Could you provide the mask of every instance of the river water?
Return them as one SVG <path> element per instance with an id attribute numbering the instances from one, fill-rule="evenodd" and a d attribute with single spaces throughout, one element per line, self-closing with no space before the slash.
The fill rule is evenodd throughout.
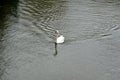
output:
<path id="1" fill-rule="evenodd" d="M 12 0 L 14 1 L 7 0 L 5 1 L 1 0 L 0 3 L 0 80 L 120 80 L 120 4 L 119 0 L 18 0 Z M 62 44 L 55 44 L 55 30 L 59 30 L 61 34 L 65 35 L 65 42 Z"/>

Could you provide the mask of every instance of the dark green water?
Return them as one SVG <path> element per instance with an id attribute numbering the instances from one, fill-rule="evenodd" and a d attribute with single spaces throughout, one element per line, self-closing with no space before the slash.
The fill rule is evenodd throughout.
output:
<path id="1" fill-rule="evenodd" d="M 119 0 L 11 0 L 1 0 L 0 3 L 0 80 L 119 80 L 120 78 L 120 4 Z M 65 35 L 65 43 L 61 44 L 55 44 L 55 30 L 59 30 L 61 34 Z"/>

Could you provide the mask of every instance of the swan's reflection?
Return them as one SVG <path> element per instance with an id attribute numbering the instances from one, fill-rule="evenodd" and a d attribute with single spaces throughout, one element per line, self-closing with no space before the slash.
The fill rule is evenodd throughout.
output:
<path id="1" fill-rule="evenodd" d="M 54 56 L 57 56 L 58 53 L 57 48 L 57 43 L 55 41 L 54 45 L 55 43 L 55 51 Z"/>

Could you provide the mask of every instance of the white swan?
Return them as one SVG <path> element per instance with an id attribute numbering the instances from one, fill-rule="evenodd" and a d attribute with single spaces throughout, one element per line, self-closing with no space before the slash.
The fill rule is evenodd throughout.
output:
<path id="1" fill-rule="evenodd" d="M 56 35 L 56 43 L 64 43 L 65 38 L 64 37 L 63 35 L 60 35 L 58 30 L 55 31 Z"/>

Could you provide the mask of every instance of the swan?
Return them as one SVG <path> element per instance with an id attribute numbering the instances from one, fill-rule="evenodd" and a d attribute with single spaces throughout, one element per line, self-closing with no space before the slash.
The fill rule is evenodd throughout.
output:
<path id="1" fill-rule="evenodd" d="M 56 43 L 64 43 L 65 38 L 64 37 L 62 34 L 61 36 L 58 30 L 55 31 L 56 35 Z"/>

